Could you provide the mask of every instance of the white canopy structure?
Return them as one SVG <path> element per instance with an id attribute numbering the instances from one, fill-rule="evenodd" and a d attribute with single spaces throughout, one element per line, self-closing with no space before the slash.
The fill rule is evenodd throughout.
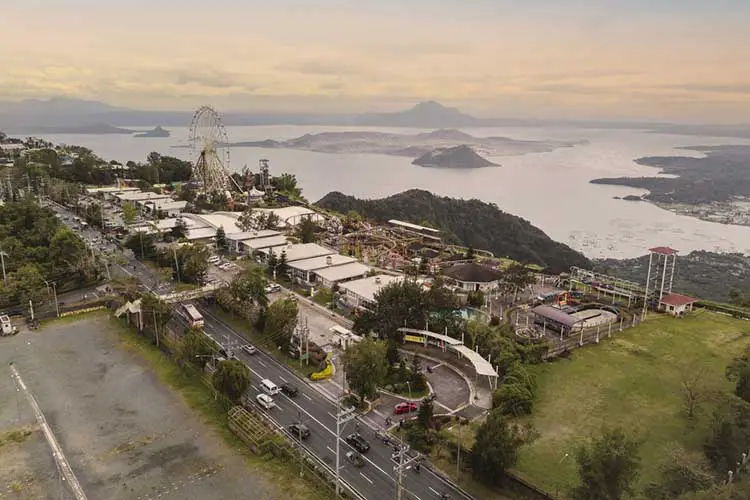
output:
<path id="1" fill-rule="evenodd" d="M 427 339 L 431 339 L 445 349 L 450 349 L 469 360 L 472 364 L 475 370 L 476 376 L 487 376 L 491 388 L 495 389 L 497 385 L 498 374 L 490 362 L 482 357 L 479 353 L 465 346 L 462 341 L 448 336 L 428 331 L 408 328 L 399 328 L 398 331 L 405 334 L 405 340 L 415 342 L 421 342 L 425 345 L 430 343 Z"/>

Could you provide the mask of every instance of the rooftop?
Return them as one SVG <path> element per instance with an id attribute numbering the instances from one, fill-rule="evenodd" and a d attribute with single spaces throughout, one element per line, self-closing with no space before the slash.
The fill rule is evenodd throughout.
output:
<path id="1" fill-rule="evenodd" d="M 320 278 L 330 282 L 335 282 L 365 275 L 369 272 L 370 268 L 362 263 L 357 262 L 353 262 L 348 264 L 324 268 L 316 270 L 315 273 Z"/>
<path id="2" fill-rule="evenodd" d="M 119 192 L 116 196 L 119 200 L 124 201 L 142 201 L 146 200 L 167 199 L 171 198 L 169 195 L 153 193 L 153 192 L 132 191 L 130 192 Z"/>
<path id="3" fill-rule="evenodd" d="M 181 220 L 178 218 L 168 218 L 164 219 L 161 219 L 151 224 L 156 228 L 161 231 L 167 230 L 171 229 L 176 226 L 178 220 Z M 202 227 L 204 227 L 194 220 L 187 218 L 182 218 L 185 224 L 188 229 L 196 229 Z"/>
<path id="4" fill-rule="evenodd" d="M 343 265 L 357 262 L 357 259 L 339 254 L 329 254 L 331 255 L 322 256 L 296 261 L 290 264 L 289 267 L 302 271 L 312 271 L 329 267 Z"/>
<path id="5" fill-rule="evenodd" d="M 404 281 L 402 276 L 378 275 L 344 283 L 340 285 L 341 288 L 354 294 L 360 297 L 366 301 L 373 302 L 375 296 L 380 289 L 392 283 Z"/>
<path id="6" fill-rule="evenodd" d="M 137 187 L 127 187 L 107 186 L 105 187 L 92 187 L 86 188 L 87 194 L 106 193 L 116 193 L 123 192 L 121 193 L 130 192 L 140 192 L 140 189 Z"/>
<path id="7" fill-rule="evenodd" d="M 265 238 L 282 234 L 278 231 L 270 230 L 260 230 L 256 231 L 250 231 L 235 233 L 227 236 L 227 240 L 241 241 L 245 241 L 262 238 Z"/>
<path id="8" fill-rule="evenodd" d="M 333 251 L 314 243 L 307 243 L 303 244 L 293 244 L 280 248 L 274 248 L 272 251 L 279 257 L 283 251 L 286 253 L 286 259 L 288 263 L 294 262 L 295 261 L 333 254 Z M 263 253 L 268 253 L 268 250 L 259 250 Z"/>
<path id="9" fill-rule="evenodd" d="M 660 246 L 649 249 L 650 252 L 665 255 L 673 255 L 678 253 L 678 251 L 669 247 L 665 246 Z"/>
<path id="10" fill-rule="evenodd" d="M 557 308 L 546 305 L 541 305 L 536 307 L 532 311 L 534 314 L 555 322 L 560 324 L 566 327 L 571 328 L 578 322 L 582 321 L 582 319 L 577 319 Z"/>
<path id="11" fill-rule="evenodd" d="M 147 204 L 151 204 L 158 210 L 181 209 L 187 207 L 187 201 L 181 200 L 173 200 L 155 200 L 147 202 Z"/>
<path id="12" fill-rule="evenodd" d="M 279 234 L 274 236 L 244 240 L 242 242 L 251 252 L 267 250 L 273 247 L 278 247 L 287 245 L 289 240 L 283 235 Z M 277 255 L 280 252 L 274 250 Z"/>
<path id="13" fill-rule="evenodd" d="M 282 222 L 281 226 L 290 224 L 290 219 L 299 218 L 306 216 L 310 216 L 315 221 L 323 220 L 323 217 L 315 211 L 305 207 L 299 206 L 289 206 L 287 207 L 268 209 L 255 209 L 252 211 L 257 213 L 272 212 L 276 214 Z M 291 221 L 292 224 L 296 224 L 299 221 Z"/>
<path id="14" fill-rule="evenodd" d="M 239 212 L 212 212 L 214 213 L 202 214 L 191 214 L 191 217 L 202 220 L 207 225 L 217 229 L 223 227 L 227 235 L 243 232 L 242 231 L 237 224 Z"/>
<path id="15" fill-rule="evenodd" d="M 215 237 L 217 229 L 210 227 L 200 227 L 202 228 L 188 229 L 187 240 L 193 240 L 211 238 Z"/>
<path id="16" fill-rule="evenodd" d="M 665 296 L 661 299 L 661 303 L 677 307 L 694 303 L 700 300 L 695 298 L 679 294 L 670 294 Z"/>
<path id="17" fill-rule="evenodd" d="M 443 271 L 444 275 L 457 281 L 477 283 L 487 283 L 499 280 L 502 276 L 501 272 L 486 266 L 478 264 L 472 262 L 463 264 L 454 265 Z"/>

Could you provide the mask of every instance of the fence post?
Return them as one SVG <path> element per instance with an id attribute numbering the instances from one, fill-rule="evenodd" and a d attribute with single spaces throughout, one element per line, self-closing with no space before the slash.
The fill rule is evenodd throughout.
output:
<path id="1" fill-rule="evenodd" d="M 621 317 L 620 326 L 619 331 L 622 331 L 623 329 L 624 317 Z"/>
<path id="2" fill-rule="evenodd" d="M 597 325 L 595 341 L 598 344 L 600 340 L 600 326 L 598 323 Z"/>

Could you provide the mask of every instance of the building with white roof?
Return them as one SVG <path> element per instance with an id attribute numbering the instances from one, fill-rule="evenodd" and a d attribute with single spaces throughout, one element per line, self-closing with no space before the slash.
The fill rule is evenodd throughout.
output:
<path id="1" fill-rule="evenodd" d="M 160 212 L 165 215 L 171 217 L 177 216 L 183 212 L 187 205 L 187 201 L 181 200 L 158 200 L 144 202 L 144 210 L 148 213 Z"/>
<path id="2" fill-rule="evenodd" d="M 251 253 L 254 243 L 260 240 L 268 239 L 274 237 L 282 236 L 282 242 L 280 245 L 284 245 L 288 242 L 285 237 L 283 237 L 280 232 L 272 230 L 259 230 L 255 231 L 249 231 L 236 233 L 227 235 L 227 239 L 228 247 L 231 252 L 243 254 Z M 271 245 L 275 247 L 279 245 Z M 256 247 L 260 249 L 264 247 Z"/>
<path id="3" fill-rule="evenodd" d="M 238 218 L 241 212 L 232 212 L 221 211 L 205 214 L 189 214 L 190 217 L 204 222 L 204 225 L 213 227 L 215 230 L 222 226 L 227 235 L 239 233 L 243 232 L 241 228 L 237 225 Z"/>
<path id="4" fill-rule="evenodd" d="M 153 193 L 154 192 L 130 191 L 121 192 L 114 195 L 114 198 L 121 204 L 128 202 L 139 204 L 148 201 L 171 199 L 169 195 Z"/>
<path id="5" fill-rule="evenodd" d="M 186 239 L 192 242 L 202 242 L 207 243 L 214 239 L 216 235 L 217 230 L 212 227 L 200 227 L 198 228 L 188 229 Z"/>
<path id="6" fill-rule="evenodd" d="M 246 240 L 241 241 L 238 246 L 241 253 L 250 254 L 257 252 L 261 253 L 273 250 L 276 255 L 280 255 L 279 247 L 285 247 L 289 245 L 289 242 L 286 236 L 280 234 L 278 235 L 269 237 Z"/>
<path id="7" fill-rule="evenodd" d="M 357 261 L 357 259 L 339 254 L 331 254 L 322 256 L 290 262 L 288 266 L 294 276 L 306 282 L 313 282 L 315 279 L 315 271 L 330 267 L 349 264 Z"/>
<path id="8" fill-rule="evenodd" d="M 375 301 L 375 295 L 384 287 L 390 284 L 403 281 L 403 276 L 377 275 L 343 283 L 340 285 L 340 289 L 345 292 L 345 301 L 352 307 L 371 307 Z"/>
<path id="9" fill-rule="evenodd" d="M 272 251 L 278 258 L 283 251 L 286 255 L 286 261 L 289 263 L 300 260 L 309 259 L 316 257 L 330 255 L 336 253 L 331 250 L 314 243 L 307 243 L 303 244 L 290 244 L 282 247 L 278 247 L 271 249 L 262 249 L 258 251 L 267 258 Z"/>
<path id="10" fill-rule="evenodd" d="M 369 267 L 359 262 L 353 262 L 348 264 L 328 267 L 314 271 L 316 277 L 316 281 L 322 286 L 330 288 L 334 285 L 361 279 L 367 276 L 370 271 Z"/>

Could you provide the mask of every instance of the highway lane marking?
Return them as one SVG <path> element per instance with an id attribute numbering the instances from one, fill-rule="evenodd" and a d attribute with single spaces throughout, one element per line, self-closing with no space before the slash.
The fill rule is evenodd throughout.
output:
<path id="1" fill-rule="evenodd" d="M 304 408 L 287 396 L 282 396 L 303 412 L 312 420 L 335 437 L 336 433 L 320 421 Z M 366 456 L 362 457 L 390 480 L 395 481 L 391 475 Z M 227 326 L 220 320 L 216 318 L 205 310 L 205 314 L 215 320 L 216 323 L 233 334 L 236 337 L 240 337 L 231 328 Z M 253 374 L 258 377 L 263 378 L 259 373 L 249 366 L 248 367 Z M 347 447 L 351 448 L 351 446 L 346 443 L 344 439 L 339 439 Z M 335 420 L 336 416 L 329 412 L 327 413 Z M 323 403 L 331 404 L 331 401 L 325 400 L 325 397 Z M 280 365 L 279 365 L 282 370 L 286 368 Z M 265 354 L 262 350 L 261 353 Z M 291 372 L 287 367 L 287 370 Z"/>
<path id="2" fill-rule="evenodd" d="M 326 447 L 330 452 L 334 454 L 336 453 L 335 450 L 331 449 L 330 447 L 326 446 Z"/>
<path id="3" fill-rule="evenodd" d="M 287 396 L 282 394 L 282 396 L 295 406 L 301 411 L 305 413 L 308 417 L 314 421 L 326 430 L 332 435 L 336 438 L 336 433 L 324 424 L 311 414 L 304 408 Z M 374 462 L 366 456 L 363 455 L 364 460 L 370 463 L 374 467 L 384 474 L 389 480 L 395 481 L 393 477 Z M 353 449 L 344 439 L 339 439 L 340 442 L 343 442 L 346 447 Z M 335 417 L 329 412 L 328 414 L 332 416 L 335 420 Z M 249 369 L 252 371 L 252 368 Z"/>
<path id="4" fill-rule="evenodd" d="M 288 383 L 288 379 L 287 381 L 283 376 L 279 375 L 279 377 L 284 383 Z"/>
<path id="5" fill-rule="evenodd" d="M 327 412 L 327 414 L 333 418 L 335 421 L 336 417 L 336 416 L 330 412 Z"/>
<path id="6" fill-rule="evenodd" d="M 259 388 L 257 386 L 253 385 L 252 386 L 251 385 L 252 389 L 258 392 L 259 392 Z"/>
<path id="7" fill-rule="evenodd" d="M 413 492 L 412 494 L 416 500 L 421 500 L 421 498 L 415 494 Z"/>
<path id="8" fill-rule="evenodd" d="M 428 488 L 436 495 L 440 496 L 440 493 L 430 486 Z"/>
<path id="9" fill-rule="evenodd" d="M 309 400 L 309 401 L 313 401 L 311 397 L 304 393 L 302 393 L 302 396 Z"/>
<path id="10" fill-rule="evenodd" d="M 259 364 L 265 368 L 267 368 L 267 365 L 260 360 L 257 360 L 258 364 Z"/>
<path id="11" fill-rule="evenodd" d="M 362 473 L 361 471 L 360 474 L 360 475 L 371 484 L 373 484 L 373 481 Z"/>

